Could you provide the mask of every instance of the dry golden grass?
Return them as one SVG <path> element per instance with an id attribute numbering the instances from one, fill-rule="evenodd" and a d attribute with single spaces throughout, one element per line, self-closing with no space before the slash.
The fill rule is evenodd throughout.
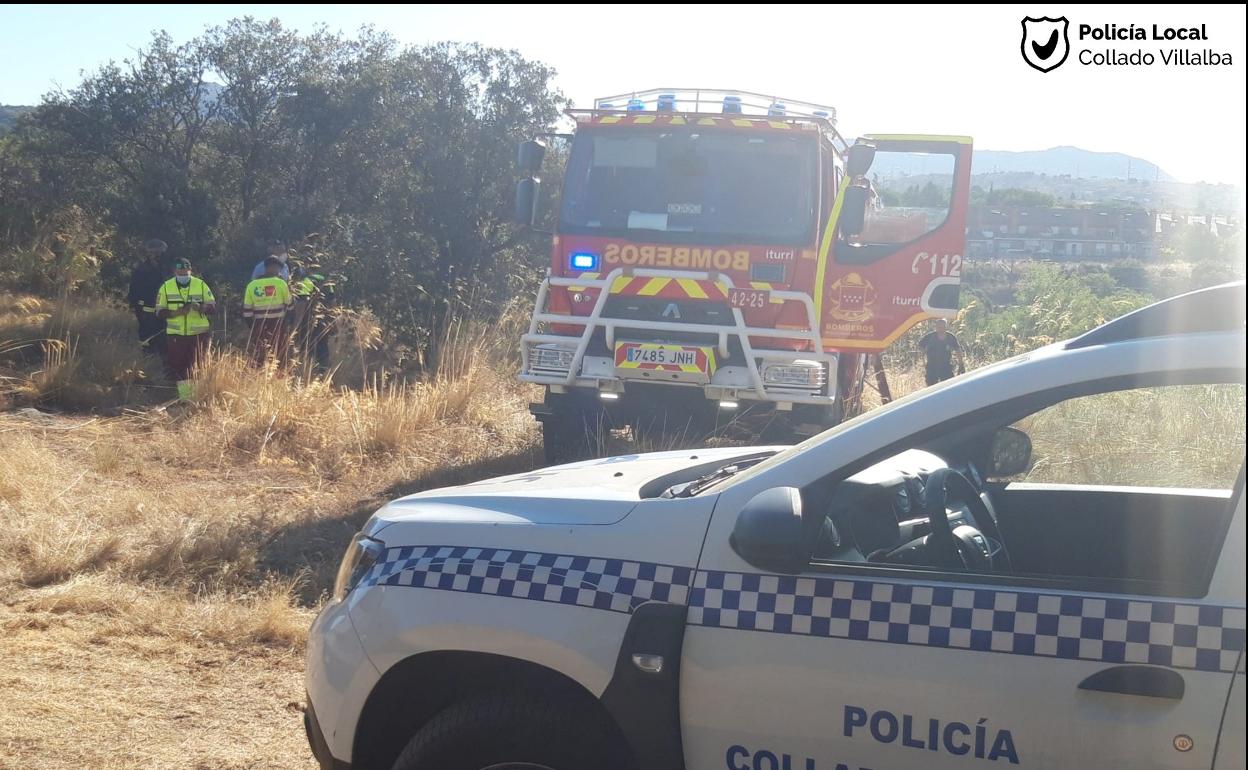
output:
<path id="1" fill-rule="evenodd" d="M 1220 489 L 1231 489 L 1239 472 L 1245 451 L 1245 386 L 1237 385 L 1192 385 L 1157 387 L 1095 395 L 1066 401 L 1030 416 L 1018 424 L 1033 440 L 1033 465 L 1021 479 L 1031 482 Z"/>
<path id="2" fill-rule="evenodd" d="M 525 405 L 530 394 L 513 379 L 514 361 L 500 361 L 495 329 L 466 325 L 451 332 L 439 376 L 406 383 L 374 377 L 375 386 L 343 391 L 328 382 L 256 372 L 233 354 L 216 355 L 198 373 L 194 405 L 108 417 L 54 416 L 19 408 L 0 417 L 0 768 L 311 768 L 300 722 L 302 652 L 308 625 L 352 532 L 386 499 L 415 489 L 532 467 L 541 453 Z M 69 392 L 100 396 L 85 387 L 101 369 L 93 360 L 100 339 L 8 353 L 9 393 L 23 402 L 73 404 Z M 0 342 L 45 332 L 57 315 L 53 307 L 29 299 L 1 299 Z M 85 307 L 108 335 L 127 326 L 124 311 Z"/>

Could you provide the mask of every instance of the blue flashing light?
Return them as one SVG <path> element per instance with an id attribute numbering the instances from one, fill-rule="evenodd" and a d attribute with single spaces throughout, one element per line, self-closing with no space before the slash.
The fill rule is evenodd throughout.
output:
<path id="1" fill-rule="evenodd" d="M 609 102 L 604 102 L 599 105 L 598 109 L 615 109 L 614 104 Z"/>
<path id="2" fill-rule="evenodd" d="M 586 271 L 591 271 L 596 269 L 598 264 L 598 255 L 587 252 L 578 252 L 570 255 L 570 267 L 575 270 Z"/>
<path id="3" fill-rule="evenodd" d="M 783 103 L 777 102 L 773 102 L 768 109 L 768 116 L 785 116 L 786 114 L 787 106 Z"/>
<path id="4" fill-rule="evenodd" d="M 666 112 L 674 111 L 676 103 L 675 98 L 675 94 L 667 93 L 663 94 L 658 94 L 657 111 Z"/>
<path id="5" fill-rule="evenodd" d="M 626 110 L 629 111 L 644 111 L 645 108 L 644 103 L 641 99 L 634 98 L 629 100 Z"/>
<path id="6" fill-rule="evenodd" d="M 817 110 L 812 113 L 814 117 L 822 118 L 826 119 L 830 117 L 829 112 L 822 110 Z"/>
<path id="7" fill-rule="evenodd" d="M 741 99 L 739 96 L 724 96 L 723 103 L 722 112 L 726 114 L 739 114 L 743 113 Z"/>

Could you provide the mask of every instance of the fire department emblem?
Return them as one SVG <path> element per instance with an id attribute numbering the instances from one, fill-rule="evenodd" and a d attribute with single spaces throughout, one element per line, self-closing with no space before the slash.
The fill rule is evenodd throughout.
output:
<path id="1" fill-rule="evenodd" d="M 827 300 L 830 316 L 840 321 L 856 323 L 862 323 L 874 317 L 872 308 L 876 299 L 876 291 L 872 284 L 857 273 L 850 273 L 832 284 L 828 289 Z"/>

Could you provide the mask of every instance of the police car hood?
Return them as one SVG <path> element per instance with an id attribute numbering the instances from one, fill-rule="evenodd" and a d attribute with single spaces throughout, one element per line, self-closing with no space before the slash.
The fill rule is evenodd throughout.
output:
<path id="1" fill-rule="evenodd" d="M 680 472 L 692 469 L 707 473 L 737 458 L 778 451 L 781 447 L 733 447 L 661 452 L 590 460 L 423 492 L 395 500 L 376 513 L 371 531 L 387 523 L 406 521 L 575 525 L 608 525 L 623 519 L 642 498 L 657 496 L 673 473 L 672 484 L 690 479 L 680 477 Z"/>

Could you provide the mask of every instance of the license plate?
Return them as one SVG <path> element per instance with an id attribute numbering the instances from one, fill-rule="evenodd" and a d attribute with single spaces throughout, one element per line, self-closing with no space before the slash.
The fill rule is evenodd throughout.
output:
<path id="1" fill-rule="evenodd" d="M 770 298 L 770 290 L 735 288 L 730 288 L 728 298 L 731 306 L 743 309 L 758 309 L 766 307 Z"/>
<path id="2" fill-rule="evenodd" d="M 643 371 L 659 371 L 709 375 L 714 369 L 713 349 L 708 347 L 694 347 L 647 343 L 618 343 L 615 353 L 616 368 Z"/>

